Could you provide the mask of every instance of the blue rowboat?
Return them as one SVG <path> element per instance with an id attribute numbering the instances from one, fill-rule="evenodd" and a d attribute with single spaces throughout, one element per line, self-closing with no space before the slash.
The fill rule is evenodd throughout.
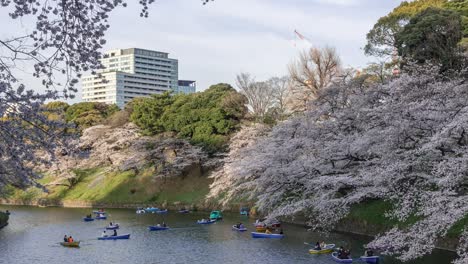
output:
<path id="1" fill-rule="evenodd" d="M 107 219 L 107 216 L 103 215 L 104 216 L 96 216 L 95 219 L 98 220 L 103 220 Z"/>
<path id="2" fill-rule="evenodd" d="M 160 214 L 166 214 L 168 211 L 168 209 L 164 209 L 166 210 L 161 210 L 155 211 L 155 213 Z"/>
<path id="3" fill-rule="evenodd" d="M 361 260 L 367 263 L 378 263 L 379 259 L 379 256 L 361 256 L 360 259 Z"/>
<path id="4" fill-rule="evenodd" d="M 207 221 L 197 221 L 198 224 L 203 224 L 204 225 L 208 224 L 212 224 L 216 222 L 216 220 L 209 220 Z"/>
<path id="5" fill-rule="evenodd" d="M 352 263 L 353 261 L 354 260 L 350 258 L 346 259 L 342 259 L 338 258 L 338 254 L 337 252 L 333 252 L 331 255 L 334 261 L 340 263 Z"/>
<path id="6" fill-rule="evenodd" d="M 86 222 L 89 222 L 94 221 L 94 218 L 91 218 L 85 217 L 82 219 Z"/>
<path id="7" fill-rule="evenodd" d="M 119 229 L 119 225 L 117 223 L 116 225 L 108 226 L 106 226 L 106 230 L 114 230 Z"/>
<path id="8" fill-rule="evenodd" d="M 190 211 L 185 209 L 183 210 L 179 210 L 178 212 L 182 214 L 186 214 L 190 212 Z"/>
<path id="9" fill-rule="evenodd" d="M 102 211 L 103 212 L 99 211 L 93 211 L 94 214 L 106 214 L 106 212 Z"/>
<path id="10" fill-rule="evenodd" d="M 282 238 L 285 236 L 282 234 L 271 234 L 255 232 L 251 232 L 253 238 Z"/>
<path id="11" fill-rule="evenodd" d="M 124 239 L 128 239 L 130 238 L 130 234 L 126 234 L 124 235 L 112 236 L 102 237 L 98 237 L 98 240 L 113 240 Z"/>
<path id="12" fill-rule="evenodd" d="M 233 225 L 232 228 L 232 230 L 239 231 L 240 232 L 247 231 L 247 227 L 246 229 L 245 227 L 239 228 L 235 225 Z"/>
<path id="13" fill-rule="evenodd" d="M 168 230 L 169 228 L 170 227 L 156 226 L 150 226 L 148 227 L 150 231 L 157 231 Z"/>

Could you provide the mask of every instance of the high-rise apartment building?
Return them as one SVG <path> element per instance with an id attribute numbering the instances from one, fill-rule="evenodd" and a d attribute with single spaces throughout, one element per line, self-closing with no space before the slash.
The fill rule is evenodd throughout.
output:
<path id="1" fill-rule="evenodd" d="M 159 94 L 168 91 L 178 91 L 178 60 L 169 58 L 167 53 L 135 48 L 110 50 L 101 61 L 105 68 L 99 72 L 101 76 L 97 75 L 86 76 L 82 78 L 82 100 L 86 102 L 101 102 L 111 104 L 116 104 L 121 108 L 132 99 L 136 97 L 149 96 L 153 94 Z"/>

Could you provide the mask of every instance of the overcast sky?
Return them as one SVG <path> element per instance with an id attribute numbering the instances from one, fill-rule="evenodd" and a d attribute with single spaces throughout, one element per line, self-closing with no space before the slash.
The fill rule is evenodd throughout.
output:
<path id="1" fill-rule="evenodd" d="M 138 0 L 129 0 L 129 6 L 118 10 L 111 15 L 111 27 L 108 33 L 106 49 L 137 47 L 168 52 L 170 57 L 179 59 L 179 79 L 197 80 L 198 90 L 206 89 L 209 85 L 221 82 L 234 84 L 235 75 L 240 72 L 250 72 L 259 80 L 287 74 L 287 66 L 296 56 L 303 44 L 299 43 L 294 47 L 294 29 L 306 36 L 316 46 L 328 45 L 336 47 L 345 66 L 361 67 L 374 59 L 364 56 L 362 49 L 365 43 L 365 35 L 377 20 L 399 4 L 400 0 L 216 0 L 206 5 L 202 5 L 200 0 L 158 0 L 150 7 L 150 18 L 140 18 Z M 1 15 L 0 22 L 7 22 L 6 17 Z M 5 36 L 7 31 L 3 26 L 1 36 Z"/>

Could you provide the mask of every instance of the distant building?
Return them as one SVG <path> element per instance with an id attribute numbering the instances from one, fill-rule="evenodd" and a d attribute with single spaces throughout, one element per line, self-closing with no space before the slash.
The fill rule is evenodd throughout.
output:
<path id="1" fill-rule="evenodd" d="M 179 93 L 183 93 L 188 94 L 195 93 L 196 91 L 196 81 L 186 80 L 179 80 L 178 83 L 178 87 L 176 91 L 174 92 Z"/>
<path id="2" fill-rule="evenodd" d="M 111 104 L 116 104 L 121 108 L 135 97 L 141 97 L 164 93 L 167 91 L 178 91 L 179 87 L 178 82 L 178 60 L 169 58 L 167 53 L 135 48 L 119 49 L 107 52 L 105 58 L 101 59 L 104 69 L 99 72 L 102 77 L 95 75 L 86 76 L 82 78 L 82 99 L 86 102 L 101 102 Z"/>

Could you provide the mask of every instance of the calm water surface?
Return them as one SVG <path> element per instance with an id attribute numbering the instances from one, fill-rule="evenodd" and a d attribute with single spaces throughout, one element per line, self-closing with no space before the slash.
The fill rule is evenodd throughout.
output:
<path id="1" fill-rule="evenodd" d="M 148 232 L 147 226 L 164 220 L 162 216 L 151 214 L 137 215 L 134 210 L 107 210 L 109 216 L 108 220 L 95 221 L 86 223 L 81 220 L 83 216 L 90 213 L 90 209 L 42 208 L 28 207 L 12 207 L 0 206 L 0 210 L 8 210 L 12 212 L 8 226 L 0 230 L 0 263 L 54 264 L 71 263 L 234 263 L 302 263 L 329 264 L 334 263 L 327 254 L 317 256 L 308 254 L 308 246 L 304 245 L 304 241 L 310 242 L 319 240 L 352 247 L 352 255 L 357 258 L 362 252 L 362 245 L 368 242 L 368 238 L 341 234 L 329 234 L 326 238 L 322 235 L 305 231 L 303 227 L 291 225 L 284 226 L 286 237 L 280 240 L 268 239 L 252 239 L 249 232 L 239 233 L 231 230 L 231 225 L 237 221 L 248 222 L 247 226 L 252 232 L 254 219 L 250 219 L 233 214 L 225 216 L 224 220 L 211 225 L 197 225 L 195 220 L 208 217 L 208 213 L 192 213 L 184 215 L 169 212 L 164 218 L 172 230 Z M 98 241 L 97 238 L 109 221 L 120 223 L 119 234 L 131 233 L 130 240 Z M 419 264 L 441 264 L 450 263 L 455 254 L 443 251 L 437 251 L 432 255 L 410 263 Z M 65 234 L 70 234 L 77 240 L 81 240 L 81 247 L 77 249 L 63 247 L 58 244 Z M 383 258 L 380 263 L 391 264 L 401 263 L 391 258 Z"/>

